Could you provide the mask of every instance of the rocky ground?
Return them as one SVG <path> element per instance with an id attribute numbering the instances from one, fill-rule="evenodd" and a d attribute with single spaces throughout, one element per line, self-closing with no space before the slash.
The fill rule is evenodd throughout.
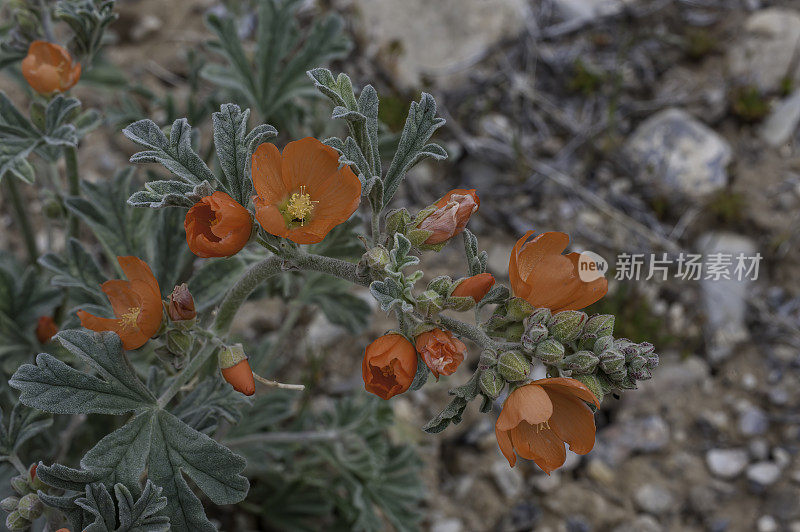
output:
<path id="1" fill-rule="evenodd" d="M 435 532 L 484 530 L 591 531 L 800 531 L 800 235 L 800 5 L 791 0 L 406 0 L 331 0 L 307 3 L 304 16 L 330 8 L 343 14 L 357 43 L 350 57 L 334 67 L 347 70 L 356 82 L 375 82 L 386 106 L 401 106 L 422 88 L 433 93 L 449 123 L 437 136 L 453 155 L 446 164 L 418 166 L 401 201 L 419 208 L 455 186 L 478 188 L 481 200 L 480 214 L 471 222 L 498 278 L 506 276 L 508 251 L 524 230 L 564 230 L 573 236 L 573 249 L 596 251 L 614 266 L 618 254 L 739 253 L 762 254 L 758 279 L 750 282 L 676 280 L 674 264 L 667 279 L 612 281 L 609 296 L 591 310 L 618 314 L 616 335 L 654 342 L 663 359 L 652 380 L 616 399 L 608 397 L 597 417 L 597 445 L 587 457 L 570 456 L 566 465 L 549 477 L 527 462 L 509 470 L 494 441 L 493 416 L 480 415 L 473 406 L 461 424 L 434 438 L 417 429 L 444 404 L 447 388 L 459 383 L 459 375 L 394 401 L 398 419 L 396 437 L 419 442 L 426 461 L 428 527 Z M 120 1 L 124 24 L 117 26 L 121 41 L 109 57 L 156 90 L 180 90 L 185 63 L 176 50 L 205 41 L 202 12 L 215 6 L 212 0 L 180 3 L 180 10 L 158 0 Z M 330 372 L 322 385 L 334 391 L 360 386 L 359 356 L 323 318 L 308 316 L 294 333 L 296 357 L 321 353 Z M 81 163 L 101 178 L 126 159 L 120 139 L 96 133 Z M 278 328 L 277 309 L 253 304 L 250 320 L 239 324 L 242 333 Z M 462 267 L 458 248 L 425 257 L 435 274 Z M 380 317 L 356 343 L 363 345 L 390 325 Z"/>

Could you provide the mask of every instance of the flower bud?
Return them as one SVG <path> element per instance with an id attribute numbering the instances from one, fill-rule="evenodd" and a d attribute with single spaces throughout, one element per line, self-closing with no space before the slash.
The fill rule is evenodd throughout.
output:
<path id="1" fill-rule="evenodd" d="M 235 344 L 220 351 L 218 355 L 218 363 L 224 378 L 234 389 L 247 396 L 253 395 L 255 391 L 255 386 L 253 374 L 249 364 L 248 359 L 244 352 L 241 344 Z"/>
<path id="2" fill-rule="evenodd" d="M 530 324 L 527 318 L 523 323 L 525 328 L 521 340 L 524 349 L 528 351 L 534 351 L 537 344 L 545 340 L 548 336 L 549 332 L 545 325 L 537 323 Z"/>
<path id="3" fill-rule="evenodd" d="M 194 319 L 196 314 L 194 301 L 186 283 L 184 283 L 175 287 L 173 291 L 168 297 L 168 306 L 167 313 L 172 321 L 182 321 Z"/>
<path id="4" fill-rule="evenodd" d="M 169 352 L 175 355 L 179 355 L 187 353 L 191 348 L 193 341 L 192 337 L 188 334 L 179 330 L 170 330 L 166 336 L 166 342 Z"/>
<path id="5" fill-rule="evenodd" d="M 481 353 L 479 361 L 479 365 L 486 368 L 493 367 L 497 364 L 498 355 L 496 351 L 492 349 L 484 349 Z"/>
<path id="6" fill-rule="evenodd" d="M 552 316 L 548 323 L 550 333 L 558 340 L 565 343 L 573 341 L 580 335 L 587 320 L 587 315 L 581 311 L 571 310 L 567 310 L 558 313 Z"/>
<path id="7" fill-rule="evenodd" d="M 526 379 L 530 373 L 531 365 L 527 358 L 522 354 L 516 351 L 508 351 L 499 356 L 497 369 L 502 377 L 506 380 L 512 382 L 520 381 Z"/>
<path id="8" fill-rule="evenodd" d="M 495 283 L 494 277 L 489 273 L 484 272 L 458 281 L 451 293 L 451 297 L 471 297 L 477 305 L 486 295 Z"/>
<path id="9" fill-rule="evenodd" d="M 23 495 L 27 494 L 30 490 L 28 485 L 27 480 L 23 475 L 19 475 L 12 478 L 11 477 L 10 484 L 12 487 L 18 494 Z"/>
<path id="10" fill-rule="evenodd" d="M 29 469 L 29 478 L 28 483 L 31 489 L 35 492 L 41 489 L 45 489 L 46 485 L 40 480 L 36 473 L 38 464 L 32 464 Z"/>
<path id="11" fill-rule="evenodd" d="M 605 336 L 597 338 L 592 349 L 596 353 L 602 353 L 607 350 L 612 348 L 614 344 L 614 339 L 610 336 Z"/>
<path id="12" fill-rule="evenodd" d="M 547 339 L 538 344 L 535 351 L 534 356 L 546 364 L 554 365 L 559 363 L 563 359 L 565 350 L 563 344 L 553 338 L 547 338 Z"/>
<path id="13" fill-rule="evenodd" d="M 379 271 L 383 271 L 390 261 L 390 255 L 384 246 L 376 246 L 365 252 L 362 258 L 367 266 L 371 269 Z"/>
<path id="14" fill-rule="evenodd" d="M 524 325 L 520 322 L 516 322 L 518 323 L 513 323 L 507 326 L 503 336 L 505 339 L 511 342 L 519 342 L 524 331 Z"/>
<path id="15" fill-rule="evenodd" d="M 386 229 L 389 234 L 396 233 L 396 232 L 405 233 L 406 226 L 413 220 L 406 209 L 402 208 L 391 211 L 386 215 Z"/>
<path id="16" fill-rule="evenodd" d="M 427 286 L 427 290 L 432 290 L 444 297 L 448 295 L 452 288 L 452 279 L 448 276 L 438 276 L 430 281 Z"/>
<path id="17" fill-rule="evenodd" d="M 418 225 L 418 229 L 431 232 L 430 236 L 424 241 L 425 245 L 432 246 L 446 242 L 463 231 L 471 215 L 479 209 L 479 199 L 474 190 L 455 189 L 443 197 L 432 206 L 434 210 L 424 217 Z"/>
<path id="18" fill-rule="evenodd" d="M 36 336 L 40 343 L 44 344 L 49 342 L 52 337 L 58 333 L 58 327 L 51 316 L 40 316 L 37 321 Z"/>
<path id="19" fill-rule="evenodd" d="M 599 365 L 604 373 L 611 375 L 625 370 L 625 356 L 618 350 L 614 349 L 610 349 L 603 352 L 599 356 Z"/>
<path id="20" fill-rule="evenodd" d="M 33 493 L 29 493 L 20 499 L 16 510 L 19 512 L 20 516 L 30 521 L 36 520 L 43 513 L 43 505 L 37 494 Z"/>
<path id="21" fill-rule="evenodd" d="M 52 197 L 47 199 L 44 203 L 42 207 L 42 211 L 45 217 L 49 219 L 56 220 L 62 219 L 65 213 L 64 208 L 62 204 L 57 198 Z"/>
<path id="22" fill-rule="evenodd" d="M 597 338 L 596 334 L 587 334 L 585 330 L 577 340 L 577 350 L 584 350 L 593 351 Z"/>
<path id="23" fill-rule="evenodd" d="M 443 302 L 441 296 L 436 292 L 432 290 L 426 290 L 416 298 L 416 309 L 426 315 L 430 315 L 442 309 Z"/>
<path id="24" fill-rule="evenodd" d="M 506 311 L 506 317 L 515 321 L 522 321 L 531 315 L 535 310 L 533 306 L 522 298 L 512 298 L 508 303 Z"/>
<path id="25" fill-rule="evenodd" d="M 584 332 L 594 334 L 598 337 L 609 336 L 613 333 L 613 329 L 615 321 L 615 316 L 607 314 L 598 314 L 589 318 L 585 326 Z"/>
<path id="26" fill-rule="evenodd" d="M 605 394 L 604 388 L 599 378 L 595 375 L 589 374 L 584 375 L 577 375 L 572 377 L 581 382 L 588 387 L 591 392 L 597 397 L 598 401 L 602 401 Z M 589 406 L 594 409 L 595 408 L 594 404 Z"/>
<path id="27" fill-rule="evenodd" d="M 6 512 L 11 512 L 16 510 L 19 500 L 19 498 L 14 496 L 10 496 L 5 498 L 0 501 L 0 508 Z"/>
<path id="28" fill-rule="evenodd" d="M 19 512 L 15 510 L 8 515 L 5 523 L 7 528 L 12 531 L 17 530 L 25 530 L 31 525 L 30 521 L 21 516 Z"/>
<path id="29" fill-rule="evenodd" d="M 454 373 L 465 357 L 467 350 L 466 345 L 453 335 L 451 331 L 436 328 L 421 334 L 415 338 L 415 347 L 420 356 L 437 379 L 442 375 L 448 376 Z"/>
<path id="30" fill-rule="evenodd" d="M 569 369 L 578 374 L 587 374 L 592 372 L 597 366 L 599 362 L 598 357 L 589 351 L 579 351 L 565 357 L 562 362 L 562 367 Z"/>
<path id="31" fill-rule="evenodd" d="M 536 308 L 526 319 L 526 325 L 541 324 L 545 326 L 550 319 L 552 315 L 550 309 L 546 308 Z"/>
<path id="32" fill-rule="evenodd" d="M 633 381 L 648 380 L 652 377 L 652 373 L 645 367 L 636 370 L 628 369 L 628 375 Z"/>
<path id="33" fill-rule="evenodd" d="M 504 388 L 506 383 L 497 371 L 490 369 L 482 370 L 479 380 L 479 385 L 482 392 L 489 398 L 494 399 L 498 397 Z"/>

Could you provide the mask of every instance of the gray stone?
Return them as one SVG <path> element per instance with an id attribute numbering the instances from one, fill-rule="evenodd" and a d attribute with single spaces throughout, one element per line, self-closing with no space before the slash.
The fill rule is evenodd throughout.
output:
<path id="1" fill-rule="evenodd" d="M 750 454 L 754 459 L 759 460 L 766 460 L 769 456 L 769 443 L 765 439 L 761 438 L 756 438 L 751 440 L 748 446 Z"/>
<path id="2" fill-rule="evenodd" d="M 646 185 L 659 187 L 664 191 L 692 198 L 702 197 L 725 186 L 728 180 L 726 168 L 732 158 L 732 150 L 727 141 L 705 125 L 681 109 L 671 108 L 655 114 L 640 124 L 626 142 L 624 153 L 635 168 L 638 180 Z"/>
<path id="3" fill-rule="evenodd" d="M 510 38 L 523 29 L 528 9 L 524 0 L 439 0 L 435 2 L 424 0 L 355 0 L 354 7 L 361 16 L 360 29 L 367 44 L 366 55 L 379 57 L 396 73 L 395 80 L 405 87 L 417 87 L 424 76 L 443 86 L 457 74 L 462 74 L 483 57 L 489 48 L 502 39 Z"/>
<path id="4" fill-rule="evenodd" d="M 524 477 L 518 468 L 510 468 L 507 461 L 503 460 L 497 460 L 492 463 L 491 470 L 492 475 L 497 486 L 507 499 L 514 499 L 521 493 L 524 488 Z"/>
<path id="5" fill-rule="evenodd" d="M 746 451 L 742 449 L 712 449 L 706 453 L 706 462 L 712 474 L 721 478 L 730 479 L 735 477 L 742 473 L 748 463 L 748 456 Z"/>
<path id="6" fill-rule="evenodd" d="M 588 22 L 598 17 L 609 16 L 615 15 L 623 10 L 627 4 L 633 3 L 633 0 L 554 0 L 560 14 L 564 20 L 573 23 Z"/>
<path id="7" fill-rule="evenodd" d="M 706 328 L 705 332 L 708 358 L 713 362 L 718 362 L 727 358 L 731 353 L 734 346 L 748 337 L 745 321 L 746 301 L 753 275 L 748 276 L 746 268 L 750 266 L 750 258 L 756 255 L 756 246 L 751 239 L 737 234 L 721 233 L 706 233 L 698 239 L 697 247 L 705 262 L 701 288 L 706 318 Z M 707 278 L 709 273 L 708 266 L 711 257 L 716 254 L 721 254 L 729 259 L 728 278 Z M 737 274 L 738 256 L 745 257 L 745 269 Z"/>
<path id="8" fill-rule="evenodd" d="M 750 406 L 741 412 L 739 419 L 739 431 L 746 436 L 750 436 L 763 435 L 769 429 L 769 420 L 766 414 L 760 409 L 754 406 Z"/>
<path id="9" fill-rule="evenodd" d="M 464 526 L 461 520 L 456 518 L 441 518 L 441 519 L 434 521 L 431 526 L 431 532 L 461 532 L 464 530 Z"/>
<path id="10" fill-rule="evenodd" d="M 794 10 L 775 8 L 762 10 L 750 16 L 744 25 L 744 33 L 728 50 L 727 63 L 730 74 L 736 83 L 752 85 L 763 91 L 773 91 L 778 89 L 787 77 L 797 79 L 796 57 L 800 48 L 800 13 Z"/>
<path id="11" fill-rule="evenodd" d="M 663 529 L 659 523 L 652 516 L 646 515 L 640 515 L 630 522 L 624 523 L 615 527 L 612 532 L 661 532 Z"/>
<path id="12" fill-rule="evenodd" d="M 763 515 L 758 519 L 756 524 L 758 532 L 778 532 L 779 526 L 775 518 L 770 515 Z"/>
<path id="13" fill-rule="evenodd" d="M 674 506 L 675 500 L 672 494 L 665 487 L 655 484 L 646 484 L 636 491 L 634 498 L 637 505 L 640 509 L 646 512 L 657 515 L 666 513 Z"/>
<path id="14" fill-rule="evenodd" d="M 592 453 L 594 457 L 602 460 L 612 467 L 618 465 L 634 452 L 649 453 L 659 451 L 668 445 L 670 438 L 670 431 L 669 427 L 663 418 L 657 415 L 627 420 L 610 426 L 598 434 L 595 447 Z"/>
<path id="15" fill-rule="evenodd" d="M 791 95 L 775 104 L 770 113 L 764 121 L 759 129 L 759 135 L 762 140 L 772 147 L 779 147 L 787 143 L 795 132 L 800 121 L 800 90 L 795 90 Z"/>
<path id="16" fill-rule="evenodd" d="M 781 471 L 777 464 L 770 462 L 758 462 L 748 467 L 746 473 L 747 479 L 761 487 L 768 486 L 776 482 L 780 478 Z"/>

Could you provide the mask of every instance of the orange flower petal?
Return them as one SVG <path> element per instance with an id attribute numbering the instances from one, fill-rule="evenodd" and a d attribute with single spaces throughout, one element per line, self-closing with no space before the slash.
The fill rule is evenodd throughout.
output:
<path id="1" fill-rule="evenodd" d="M 282 171 L 286 185 L 290 192 L 295 192 L 303 185 L 307 186 L 312 196 L 337 172 L 339 165 L 338 160 L 340 155 L 335 150 L 312 137 L 306 137 L 286 144 L 282 153 Z"/>
<path id="2" fill-rule="evenodd" d="M 244 359 L 233 366 L 229 368 L 220 369 L 225 380 L 237 391 L 247 396 L 253 395 L 255 391 L 255 386 L 254 377 L 251 368 L 247 359 Z"/>
<path id="3" fill-rule="evenodd" d="M 579 398 L 598 407 L 601 406 L 597 398 L 586 385 L 576 379 L 560 377 L 548 378 L 537 380 L 532 383 L 546 388 L 551 388 L 561 393 L 570 394 Z"/>
<path id="4" fill-rule="evenodd" d="M 289 194 L 289 188 L 284 185 L 282 177 L 282 157 L 280 152 L 274 144 L 268 143 L 263 143 L 258 146 L 251 159 L 252 179 L 255 189 L 259 197 L 264 201 L 271 203 L 277 203 L 283 200 Z"/>
<path id="5" fill-rule="evenodd" d="M 546 387 L 545 389 L 553 403 L 554 411 L 549 423 L 550 427 L 560 439 L 569 444 L 571 450 L 578 454 L 584 455 L 591 451 L 595 442 L 595 429 L 594 416 L 591 410 L 584 402 L 573 395 L 568 395 L 557 390 L 553 387 Z"/>
<path id="6" fill-rule="evenodd" d="M 517 459 L 508 431 L 498 429 L 496 423 L 495 429 L 495 433 L 498 445 L 504 457 L 508 460 L 510 467 L 514 467 L 516 463 Z"/>
<path id="7" fill-rule="evenodd" d="M 517 388 L 509 395 L 504 404 L 496 425 L 499 430 L 509 430 L 524 422 L 534 425 L 546 422 L 551 416 L 553 412 L 553 405 L 547 393 L 538 385 L 532 383 Z"/>
<path id="8" fill-rule="evenodd" d="M 532 460 L 544 471 L 548 474 L 562 465 L 566 459 L 566 453 L 564 442 L 557 436 L 553 430 L 545 428 L 537 428 L 527 423 L 522 423 L 510 432 L 511 441 L 516 451 L 521 457 Z"/>

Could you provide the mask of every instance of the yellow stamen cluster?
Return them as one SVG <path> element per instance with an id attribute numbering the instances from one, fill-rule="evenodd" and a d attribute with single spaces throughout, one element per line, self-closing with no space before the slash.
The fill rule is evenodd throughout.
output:
<path id="1" fill-rule="evenodd" d="M 550 429 L 549 425 L 549 421 L 545 421 L 547 422 L 540 423 L 536 425 L 535 426 L 535 432 L 539 432 L 545 429 Z"/>
<path id="2" fill-rule="evenodd" d="M 132 307 L 120 317 L 123 327 L 130 328 L 132 329 L 138 327 L 138 318 L 142 308 Z"/>
<path id="3" fill-rule="evenodd" d="M 300 193 L 293 193 L 290 198 L 286 207 L 286 211 L 292 220 L 301 220 L 301 227 L 313 211 L 314 204 L 319 203 L 318 201 L 312 201 L 310 195 L 306 193 L 306 186 L 300 186 Z"/>

